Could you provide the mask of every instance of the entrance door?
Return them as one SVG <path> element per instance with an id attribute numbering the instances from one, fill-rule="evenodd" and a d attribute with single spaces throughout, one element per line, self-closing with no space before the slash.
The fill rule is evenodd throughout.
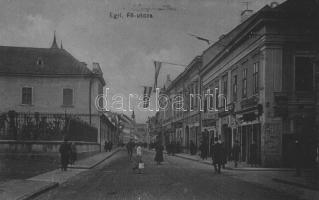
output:
<path id="1" fill-rule="evenodd" d="M 231 151 L 231 140 L 232 142 L 231 128 L 226 125 L 223 125 L 222 134 L 223 134 L 225 149 L 227 157 L 228 158 L 230 157 Z"/>
<path id="2" fill-rule="evenodd" d="M 190 127 L 186 126 L 185 131 L 185 139 L 186 149 L 189 149 L 189 136 L 190 138 L 189 132 L 189 128 Z"/>
<path id="3" fill-rule="evenodd" d="M 247 138 L 247 134 L 246 130 L 247 128 L 246 126 L 242 126 L 239 130 L 241 131 L 241 159 L 242 161 L 246 161 L 247 151 L 247 144 L 246 140 Z"/>

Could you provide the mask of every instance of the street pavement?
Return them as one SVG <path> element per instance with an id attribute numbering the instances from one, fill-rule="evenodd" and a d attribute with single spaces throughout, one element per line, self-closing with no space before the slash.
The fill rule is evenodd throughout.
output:
<path id="1" fill-rule="evenodd" d="M 153 160 L 155 153 L 143 151 L 143 160 L 145 164 L 145 168 L 141 174 L 135 173 L 132 169 L 134 162 L 129 161 L 125 151 L 121 151 L 94 168 L 83 172 L 73 177 L 58 187 L 47 192 L 36 198 L 38 200 L 46 200 L 57 199 L 62 200 L 77 199 L 82 200 L 95 199 L 99 200 L 106 199 L 133 199 L 142 200 L 163 199 L 167 200 L 172 199 L 241 199 L 249 200 L 264 199 L 318 199 L 318 193 L 275 182 L 271 180 L 273 174 L 266 174 L 270 172 L 237 172 L 233 170 L 228 170 L 222 171 L 222 174 L 215 174 L 212 166 L 205 164 L 171 156 L 165 156 L 165 162 L 157 166 Z M 267 173 L 263 176 L 257 173 Z M 258 177 L 261 177 L 259 182 Z"/>

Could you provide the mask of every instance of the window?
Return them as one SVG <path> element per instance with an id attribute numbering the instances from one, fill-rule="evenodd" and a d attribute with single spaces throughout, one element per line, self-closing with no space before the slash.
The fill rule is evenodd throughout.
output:
<path id="1" fill-rule="evenodd" d="M 22 90 L 22 104 L 29 105 L 33 104 L 32 103 L 32 88 L 30 87 L 23 87 Z"/>
<path id="2" fill-rule="evenodd" d="M 234 75 L 233 78 L 233 101 L 236 101 L 237 99 L 237 75 Z"/>
<path id="3" fill-rule="evenodd" d="M 254 87 L 254 94 L 258 93 L 259 87 L 259 62 L 256 62 L 255 64 L 254 62 L 253 69 L 254 67 L 253 71 L 254 69 L 253 73 Z"/>
<path id="4" fill-rule="evenodd" d="M 193 83 L 190 87 L 190 107 L 192 111 L 194 108 L 194 99 L 195 101 L 194 96 L 194 91 L 195 93 L 194 89 L 194 85 Z"/>
<path id="5" fill-rule="evenodd" d="M 215 96 L 216 94 L 215 99 L 216 104 L 214 105 L 216 105 L 215 109 L 218 109 L 219 107 L 219 89 L 217 86 L 215 89 Z"/>
<path id="6" fill-rule="evenodd" d="M 38 58 L 36 62 L 37 65 L 43 65 L 44 62 L 43 62 L 42 58 Z"/>
<path id="7" fill-rule="evenodd" d="M 296 57 L 295 60 L 295 87 L 296 91 L 312 91 L 313 89 L 313 65 L 310 57 Z"/>
<path id="8" fill-rule="evenodd" d="M 198 108 L 199 101 L 198 98 L 198 82 L 195 82 L 194 85 L 194 107 L 197 108 Z"/>
<path id="9" fill-rule="evenodd" d="M 247 69 L 246 67 L 243 71 L 242 87 L 242 96 L 243 98 L 247 97 Z"/>
<path id="10" fill-rule="evenodd" d="M 66 88 L 68 89 L 63 89 L 63 105 L 65 106 L 69 106 L 73 105 L 73 89 L 72 89 Z"/>
<path id="11" fill-rule="evenodd" d="M 213 100 L 214 96 L 213 97 L 214 93 L 213 89 L 209 89 L 210 94 L 211 94 L 213 95 L 209 95 L 209 108 L 211 111 L 214 107 L 214 103 L 213 105 L 214 98 Z"/>
<path id="12" fill-rule="evenodd" d="M 227 75 L 223 77 L 223 94 L 221 95 L 222 99 L 221 97 L 222 101 L 222 106 L 225 106 L 225 99 L 227 99 L 227 86 L 228 88 L 227 79 L 228 79 Z"/>

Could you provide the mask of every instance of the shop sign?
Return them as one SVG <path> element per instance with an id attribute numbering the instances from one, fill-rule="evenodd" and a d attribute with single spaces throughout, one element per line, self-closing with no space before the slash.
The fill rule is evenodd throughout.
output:
<path id="1" fill-rule="evenodd" d="M 245 122 L 253 121 L 257 119 L 257 115 L 253 112 L 249 112 L 251 113 L 247 113 L 243 114 L 242 120 Z"/>
<path id="2" fill-rule="evenodd" d="M 241 101 L 240 105 L 241 104 L 242 109 L 255 106 L 258 104 L 258 98 L 254 96 L 255 97 L 248 98 L 250 99 L 246 99 L 242 101 Z"/>
<path id="3" fill-rule="evenodd" d="M 209 127 L 216 126 L 216 120 L 210 119 L 206 119 L 208 120 L 203 120 L 203 127 Z"/>
<path id="4" fill-rule="evenodd" d="M 180 123 L 175 123 L 174 127 L 177 128 L 182 128 L 182 125 L 184 124 Z"/>

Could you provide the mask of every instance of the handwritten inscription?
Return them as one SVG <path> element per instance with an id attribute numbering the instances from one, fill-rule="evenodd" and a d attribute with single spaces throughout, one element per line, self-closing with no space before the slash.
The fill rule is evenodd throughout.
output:
<path id="1" fill-rule="evenodd" d="M 120 12 L 109 12 L 109 17 L 113 19 L 123 19 L 128 18 L 145 19 L 151 19 L 153 18 L 153 14 L 151 13 L 133 12 L 128 12 L 124 13 Z"/>

